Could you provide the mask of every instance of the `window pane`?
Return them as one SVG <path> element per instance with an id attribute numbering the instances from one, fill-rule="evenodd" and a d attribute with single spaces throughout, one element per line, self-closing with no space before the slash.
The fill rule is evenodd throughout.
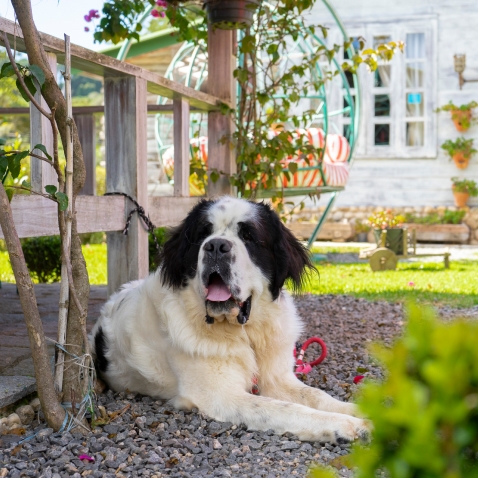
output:
<path id="1" fill-rule="evenodd" d="M 377 69 L 374 73 L 375 76 L 374 81 L 374 86 L 377 87 L 386 87 L 390 86 L 391 65 L 379 65 Z"/>
<path id="2" fill-rule="evenodd" d="M 424 83 L 424 62 L 416 62 L 412 63 L 407 63 L 406 68 L 406 88 L 412 88 L 423 87 Z"/>
<path id="3" fill-rule="evenodd" d="M 374 115 L 377 116 L 390 116 L 390 100 L 389 95 L 375 95 L 374 98 Z"/>
<path id="4" fill-rule="evenodd" d="M 424 93 L 420 93 L 416 92 L 417 93 L 405 93 L 406 107 L 406 117 L 416 117 L 424 115 Z"/>
<path id="5" fill-rule="evenodd" d="M 406 146 L 424 146 L 424 122 L 412 122 L 406 124 Z"/>
<path id="6" fill-rule="evenodd" d="M 373 39 L 373 48 L 376 49 L 378 45 L 385 43 L 387 43 L 391 41 L 391 36 L 387 35 L 381 35 L 379 36 L 375 36 Z"/>
<path id="7" fill-rule="evenodd" d="M 390 145 L 390 125 L 388 124 L 375 124 L 374 127 L 374 144 L 377 145 Z"/>
<path id="8" fill-rule="evenodd" d="M 411 34 L 406 34 L 406 59 L 421 59 L 425 58 L 425 38 L 424 33 L 415 33 Z"/>
<path id="9" fill-rule="evenodd" d="M 344 74 L 346 79 L 347 85 L 348 83 L 349 88 L 354 88 L 353 74 L 349 71 L 345 71 Z M 345 84 L 344 87 L 346 86 Z"/>

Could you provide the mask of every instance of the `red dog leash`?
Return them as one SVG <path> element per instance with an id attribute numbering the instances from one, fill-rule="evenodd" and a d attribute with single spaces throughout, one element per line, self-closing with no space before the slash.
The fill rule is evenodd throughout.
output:
<path id="1" fill-rule="evenodd" d="M 298 343 L 297 342 L 296 347 L 293 351 L 294 357 L 296 358 L 295 369 L 295 375 L 304 374 L 308 374 L 312 369 L 314 367 L 318 365 L 326 358 L 327 354 L 327 348 L 325 342 L 321 339 L 317 337 L 312 337 L 302 344 Z M 315 360 L 311 362 L 305 363 L 303 361 L 305 353 L 307 349 L 312 343 L 318 343 L 321 347 L 321 355 Z M 252 384 L 251 394 L 259 394 L 258 381 L 255 375 L 252 380 L 253 386 Z"/>

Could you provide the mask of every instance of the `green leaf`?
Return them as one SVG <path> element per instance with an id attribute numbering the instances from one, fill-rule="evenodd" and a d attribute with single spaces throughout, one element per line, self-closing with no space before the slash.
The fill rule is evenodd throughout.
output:
<path id="1" fill-rule="evenodd" d="M 2 138 L 0 138 L 0 145 L 5 145 L 6 143 L 6 139 Z"/>
<path id="2" fill-rule="evenodd" d="M 25 180 L 22 182 L 22 186 L 28 189 L 32 188 L 31 187 L 31 183 Z"/>
<path id="3" fill-rule="evenodd" d="M 16 73 L 15 72 L 11 63 L 9 62 L 3 64 L 1 69 L 0 72 L 0 78 L 9 77 L 14 75 Z"/>
<path id="4" fill-rule="evenodd" d="M 9 202 L 11 202 L 14 192 L 15 191 L 11 188 L 6 187 L 6 192 Z"/>
<path id="5" fill-rule="evenodd" d="M 54 196 L 57 191 L 57 187 L 53 185 L 49 185 L 45 186 L 45 191 L 49 194 Z"/>
<path id="6" fill-rule="evenodd" d="M 52 158 L 48 153 L 45 146 L 42 144 L 36 144 L 32 150 L 32 152 L 36 149 L 38 149 L 43 152 L 48 160 L 52 161 Z"/>
<path id="7" fill-rule="evenodd" d="M 64 193 L 60 192 L 56 192 L 54 195 L 59 205 L 60 211 L 64 211 L 67 209 L 68 205 L 68 196 Z M 48 187 L 50 186 L 46 186 L 45 189 Z"/>
<path id="8" fill-rule="evenodd" d="M 293 174 L 297 173 L 298 167 L 297 163 L 293 162 L 290 162 L 288 166 L 289 171 Z"/>
<path id="9" fill-rule="evenodd" d="M 220 174 L 216 171 L 212 171 L 210 174 L 210 178 L 213 183 L 216 183 L 218 180 L 220 176 Z"/>
<path id="10" fill-rule="evenodd" d="M 36 79 L 40 85 L 42 87 L 45 81 L 45 76 L 42 69 L 37 65 L 31 65 L 30 64 L 29 69 Z"/>
<path id="11" fill-rule="evenodd" d="M 10 171 L 10 173 L 13 179 L 15 179 L 19 176 L 21 169 L 21 160 L 26 157 L 28 156 L 29 152 L 28 151 L 24 151 L 8 157 L 8 167 Z"/>
<path id="12" fill-rule="evenodd" d="M 4 156 L 0 156 L 0 181 L 1 181 L 7 169 L 8 165 L 8 158 Z"/>
<path id="13" fill-rule="evenodd" d="M 34 86 L 33 81 L 31 77 L 24 77 L 24 80 L 25 84 L 32 95 L 34 95 L 36 91 L 36 87 Z M 17 78 L 16 83 L 16 85 L 21 95 L 25 101 L 30 102 L 30 98 L 29 97 L 23 88 L 23 87 Z"/>

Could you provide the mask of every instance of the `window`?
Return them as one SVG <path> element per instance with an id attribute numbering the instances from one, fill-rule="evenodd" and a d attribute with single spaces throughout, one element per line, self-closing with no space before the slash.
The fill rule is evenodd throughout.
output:
<path id="1" fill-rule="evenodd" d="M 358 157 L 373 158 L 435 158 L 437 153 L 436 146 L 436 116 L 433 112 L 436 107 L 436 77 L 435 38 L 437 21 L 435 15 L 418 19 L 395 20 L 389 23 L 371 23 L 347 25 L 349 35 L 364 36 L 367 45 L 375 46 L 394 40 L 403 40 L 406 44 L 403 54 L 398 51 L 390 62 L 380 61 L 377 70 L 372 74 L 363 68 L 360 73 L 362 96 L 362 111 L 360 136 L 356 153 Z M 345 111 L 342 120 L 343 131 L 346 132 L 350 121 Z M 352 89 L 351 79 L 346 74 L 348 85 Z M 347 106 L 344 99 L 343 108 Z"/>

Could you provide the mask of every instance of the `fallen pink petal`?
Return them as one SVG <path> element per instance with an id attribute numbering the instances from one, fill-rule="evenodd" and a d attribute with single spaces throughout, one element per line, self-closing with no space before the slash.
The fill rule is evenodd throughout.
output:
<path id="1" fill-rule="evenodd" d="M 86 454 L 82 454 L 81 456 L 80 454 L 78 458 L 81 460 L 85 460 L 89 462 L 94 462 L 95 460 L 95 458 L 91 456 Z"/>
<path id="2" fill-rule="evenodd" d="M 413 287 L 415 286 L 415 283 L 413 281 L 409 281 L 411 282 L 408 282 L 408 286 Z"/>

